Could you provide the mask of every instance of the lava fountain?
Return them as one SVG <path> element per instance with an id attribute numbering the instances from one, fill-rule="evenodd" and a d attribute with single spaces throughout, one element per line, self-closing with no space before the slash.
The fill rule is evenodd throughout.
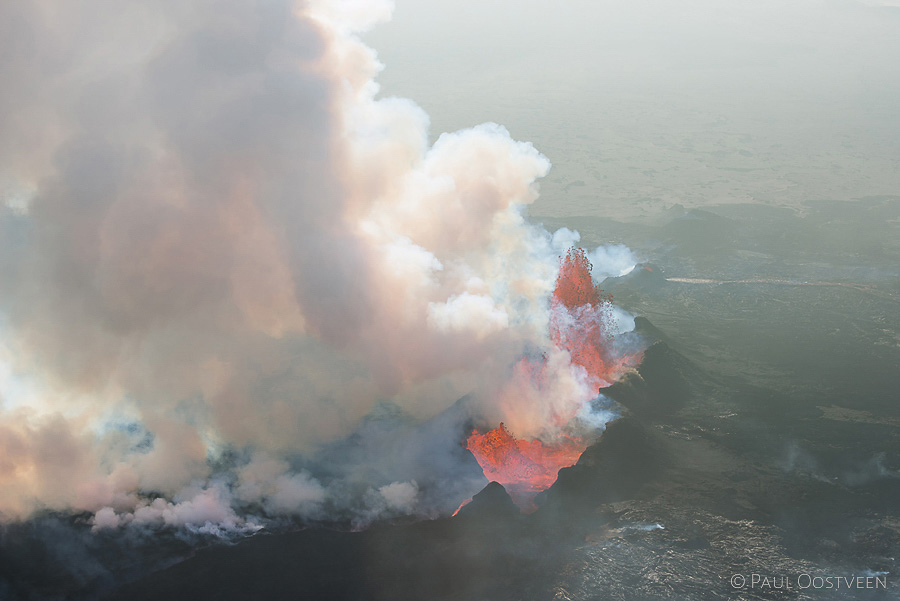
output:
<path id="1" fill-rule="evenodd" d="M 551 301 L 550 340 L 555 347 L 568 353 L 570 364 L 580 375 L 592 391 L 608 386 L 620 376 L 622 372 L 640 361 L 640 355 L 619 353 L 614 345 L 611 296 L 604 294 L 593 282 L 591 276 L 592 265 L 583 249 L 572 247 L 562 259 Z M 528 440 L 519 438 L 504 424 L 489 430 L 473 430 L 464 445 L 474 456 L 488 479 L 502 484 L 522 511 L 533 512 L 535 495 L 553 485 L 560 469 L 574 465 L 594 437 L 573 425 L 579 412 L 593 398 L 563 405 L 567 410 L 551 412 L 546 434 L 539 439 Z M 539 360 L 522 358 L 516 371 L 527 374 L 538 390 L 550 375 L 546 355 Z"/>

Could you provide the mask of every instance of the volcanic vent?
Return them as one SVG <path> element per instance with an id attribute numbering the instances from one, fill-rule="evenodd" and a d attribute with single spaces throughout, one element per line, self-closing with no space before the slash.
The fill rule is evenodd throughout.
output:
<path id="1" fill-rule="evenodd" d="M 535 438 L 520 437 L 503 422 L 493 429 L 474 429 L 465 442 L 465 446 L 475 457 L 487 478 L 503 485 L 520 508 L 527 512 L 535 509 L 533 502 L 536 495 L 554 483 L 561 468 L 572 466 L 600 432 L 605 422 L 600 416 L 591 417 L 591 403 L 599 396 L 593 392 L 610 385 L 628 368 L 638 364 L 641 358 L 641 351 L 628 353 L 615 344 L 612 298 L 595 285 L 591 276 L 592 266 L 586 252 L 582 248 L 571 247 L 562 259 L 550 303 L 549 337 L 553 349 L 568 355 L 569 365 L 581 386 L 580 397 L 573 402 L 554 405 L 549 421 Z M 550 389 L 549 381 L 555 374 L 546 353 L 536 359 L 525 357 L 520 360 L 516 369 L 538 392 Z"/>

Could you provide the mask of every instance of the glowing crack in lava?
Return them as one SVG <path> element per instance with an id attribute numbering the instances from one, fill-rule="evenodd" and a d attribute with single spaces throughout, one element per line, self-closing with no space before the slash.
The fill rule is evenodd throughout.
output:
<path id="1" fill-rule="evenodd" d="M 639 362 L 641 356 L 614 353 L 611 297 L 603 294 L 591 279 L 591 264 L 584 250 L 572 247 L 562 260 L 551 300 L 550 339 L 557 348 L 567 351 L 572 365 L 582 367 L 592 390 L 608 386 L 624 369 Z M 502 483 L 518 506 L 527 512 L 534 509 L 533 498 L 554 483 L 561 468 L 574 465 L 592 440 L 588 437 L 561 433 L 563 428 L 575 418 L 580 405 L 572 402 L 571 412 L 565 415 L 554 413 L 549 428 L 556 433 L 543 440 L 518 440 L 502 422 L 499 427 L 485 431 L 474 430 L 464 444 L 474 456 L 488 479 Z M 547 360 L 534 361 L 524 358 L 519 365 L 542 388 L 541 381 L 549 377 Z"/>

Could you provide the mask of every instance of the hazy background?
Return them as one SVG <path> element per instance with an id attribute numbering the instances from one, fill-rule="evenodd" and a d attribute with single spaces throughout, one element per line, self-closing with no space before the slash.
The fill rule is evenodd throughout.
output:
<path id="1" fill-rule="evenodd" d="M 649 214 L 678 202 L 687 207 L 724 203 L 751 202 L 797 207 L 806 200 L 849 199 L 896 193 L 900 187 L 900 103 L 900 7 L 846 0 L 735 1 L 703 0 L 521 1 L 399 2 L 393 19 L 365 36 L 387 68 L 378 78 L 384 95 L 412 97 L 432 117 L 432 135 L 486 121 L 501 121 L 516 139 L 529 140 L 554 163 L 531 215 L 629 217 Z"/>
<path id="2" fill-rule="evenodd" d="M 721 585 L 732 572 L 890 574 L 895 597 L 900 550 L 900 409 L 896 396 L 900 382 L 900 7 L 874 2 L 687 0 L 545 1 L 397 0 L 393 18 L 362 36 L 386 66 L 376 79 L 384 96 L 407 97 L 425 112 L 401 102 L 364 115 L 385 146 L 366 146 L 364 171 L 307 169 L 313 182 L 357 184 L 363 197 L 427 154 L 418 137 L 418 119 L 431 118 L 430 138 L 491 120 L 509 128 L 512 139 L 531 142 L 553 165 L 528 213 L 550 233 L 561 227 L 579 230 L 583 247 L 622 242 L 643 262 L 627 275 L 601 284 L 619 306 L 640 316 L 648 339 L 657 340 L 639 374 L 617 390 L 640 424 L 594 450 L 556 493 L 585 511 L 563 513 L 570 537 L 563 536 L 552 511 L 533 514 L 550 526 L 535 530 L 514 511 L 492 531 L 451 520 L 428 521 L 407 529 L 382 525 L 360 534 L 310 530 L 209 549 L 163 573 L 145 574 L 195 550 L 178 537 L 113 538 L 121 517 L 110 506 L 79 518 L 44 516 L 11 529 L 0 547 L 0 591 L 48 590 L 27 599 L 55 599 L 89 584 L 101 591 L 138 578 L 115 599 L 176 598 L 210 598 L 247 598 L 268 581 L 273 594 L 296 600 L 308 586 L 367 587 L 370 598 L 427 598 L 689 598 L 733 598 Z M 338 464 L 326 477 L 361 486 L 358 503 L 349 485 L 329 491 L 343 516 L 402 516 L 435 458 L 467 459 L 451 429 L 403 421 L 378 404 L 351 436 L 324 448 L 321 456 Z M 346 384 L 348 369 L 326 369 L 318 346 L 259 346 L 256 320 L 247 318 L 252 344 L 241 344 L 244 320 L 233 336 L 208 338 L 210 349 L 231 349 L 247 403 L 222 396 L 228 422 L 253 430 L 250 440 L 291 445 L 303 434 L 322 435 L 322 405 L 299 403 L 299 419 L 250 385 L 259 370 L 290 402 L 305 398 L 292 365 Z M 263 151 L 260 182 L 285 181 L 275 206 L 296 211 L 295 192 L 308 182 L 296 174 L 294 144 L 316 158 L 302 127 L 329 123 L 312 94 L 287 95 L 300 101 L 273 123 L 254 95 L 221 121 L 200 119 L 202 137 L 181 127 L 201 113 L 180 94 L 164 96 L 177 119 L 164 122 L 193 151 L 195 142 L 247 129 Z M 327 494 L 301 471 L 316 463 L 253 457 L 231 480 L 255 488 L 266 511 L 321 504 Z M 480 357 L 440 338 L 382 347 L 395 322 L 374 311 L 373 354 L 385 368 L 432 357 L 444 368 L 447 349 L 489 371 Z M 441 198 L 406 190 L 417 209 L 398 232 L 426 225 L 440 244 L 460 244 L 488 220 L 469 208 L 446 220 Z M 209 272 L 235 246 L 227 228 L 204 253 L 195 236 L 208 222 L 198 218 L 177 229 L 182 246 L 168 254 L 176 275 Z M 204 2 L 195 27 L 203 42 L 208 28 L 239 48 L 281 39 L 257 34 L 254 22 L 226 11 L 248 4 Z M 272 293 L 250 304 L 252 318 L 279 316 L 281 277 L 261 287 L 252 276 L 274 263 L 259 238 L 247 235 L 236 252 L 250 254 L 239 276 L 247 293 Z M 225 489 L 212 486 L 152 506 L 187 524 L 202 523 Z M 358 302 L 347 290 L 392 291 L 348 268 L 349 286 L 319 300 L 337 325 Z M 457 179 L 497 183 L 478 143 L 450 156 Z M 204 474 L 204 446 L 194 443 L 151 464 L 167 476 L 193 452 Z M 136 300 L 172 300 L 167 287 L 131 290 L 124 278 L 108 289 Z M 224 299 L 217 287 L 187 299 L 187 323 Z M 203 102 L 220 98 L 202 81 L 203 66 L 164 90 L 191 88 Z M 429 406 L 456 399 L 455 391 L 414 389 L 407 397 Z M 537 157 L 490 127 L 485 139 L 501 138 L 499 157 Z M 357 65 L 340 63 L 325 86 L 337 99 Z M 316 264 L 305 245 L 293 257 L 301 268 L 331 276 L 333 263 Z M 124 101 L 114 127 L 96 121 L 100 132 L 127 133 L 132 104 Z M 142 264 L 110 247 L 116 277 Z M 188 377 L 210 369 L 160 351 Z M 211 143 L 197 152 L 199 169 L 229 146 Z M 393 261 L 364 246 L 362 265 L 390 266 Z M 163 68 L 181 71 L 190 47 L 180 46 Z M 58 472 L 33 470 L 68 492 L 63 461 Z M 176 405 L 170 414 L 203 421 L 197 405 Z M 642 460 L 642 427 L 662 451 Z M 628 490 L 626 474 L 655 479 L 643 490 Z M 471 484 L 465 470 L 443 470 L 449 483 Z M 197 334 L 173 320 L 174 343 Z M 230 56 L 213 45 L 208 60 L 230 66 Z M 69 298 L 47 293 L 56 277 L 40 281 L 41 298 Z M 41 440 L 68 442 L 58 429 L 47 429 Z M 294 218 L 290 224 L 313 231 L 320 222 Z M 533 275 L 533 264 L 508 268 L 513 275 Z M 343 131 L 327 129 L 325 140 L 348 141 Z M 266 73 L 270 63 L 249 61 L 247 70 Z M 78 337 L 77 358 L 93 356 Z M 77 453 L 38 453 L 42 458 L 75 457 Z M 195 440 L 172 427 L 174 442 Z M 528 256 L 518 245 L 502 259 Z M 125 228 L 121 249 L 136 246 Z M 480 256 L 490 265 L 494 247 L 486 246 Z M 369 410 L 367 402 L 356 402 L 353 416 Z M 143 367 L 150 360 L 140 354 L 129 366 Z M 472 594 L 455 596 L 447 580 Z M 203 191 L 216 180 L 197 176 Z M 599 494 L 580 484 L 602 482 Z M 417 287 L 408 298 L 425 299 Z"/>
<path id="3" fill-rule="evenodd" d="M 720 412 L 711 431 L 730 432 L 721 442 L 777 466 L 793 465 L 794 448 L 808 449 L 829 478 L 882 453 L 893 471 L 900 462 L 900 407 L 896 404 L 900 361 L 900 7 L 894 2 L 840 0 L 740 1 L 731 0 L 555 2 L 400 2 L 392 20 L 365 36 L 386 66 L 378 78 L 383 94 L 413 97 L 432 118 L 431 136 L 487 120 L 500 120 L 516 139 L 532 141 L 553 165 L 529 214 L 550 230 L 563 226 L 581 231 L 581 244 L 625 243 L 662 278 L 604 283 L 621 307 L 647 318 L 669 336 L 668 342 L 703 367 L 754 390 L 726 395 L 686 419 L 696 424 Z"/>

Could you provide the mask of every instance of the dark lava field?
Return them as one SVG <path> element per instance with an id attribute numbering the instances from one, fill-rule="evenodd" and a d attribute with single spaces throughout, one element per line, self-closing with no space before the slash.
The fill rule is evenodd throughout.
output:
<path id="1" fill-rule="evenodd" d="M 418 522 L 379 523 L 358 533 L 340 524 L 257 534 L 235 542 L 195 548 L 176 537 L 101 545 L 73 544 L 68 554 L 46 543 L 53 528 L 67 528 L 49 517 L 7 531 L 2 549 L 7 593 L 21 599 L 195 600 L 298 599 L 397 600 L 551 600 L 900 599 L 900 403 L 900 301 L 899 198 L 872 198 L 850 203 L 820 203 L 799 211 L 752 205 L 689 210 L 676 206 L 657 219 L 624 223 L 594 218 L 531 218 L 551 230 L 564 226 L 581 230 L 582 244 L 627 243 L 643 261 L 628 275 L 602 283 L 617 304 L 638 315 L 637 330 L 650 343 L 639 369 L 603 392 L 621 406 L 622 415 L 537 501 L 538 511 L 522 515 L 499 484 L 491 483 L 455 517 Z M 93 548 L 104 549 L 86 568 L 75 556 Z"/>

